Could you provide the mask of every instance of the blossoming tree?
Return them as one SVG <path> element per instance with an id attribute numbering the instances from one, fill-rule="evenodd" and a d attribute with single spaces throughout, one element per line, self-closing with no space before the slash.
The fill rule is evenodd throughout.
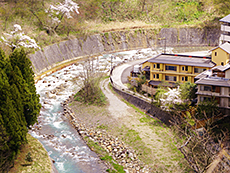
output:
<path id="1" fill-rule="evenodd" d="M 77 3 L 76 3 L 71 0 L 66 0 L 62 3 L 60 3 L 56 5 L 50 5 L 48 9 L 44 10 L 43 12 L 35 13 L 35 12 L 31 10 L 32 14 L 37 18 L 41 27 L 46 30 L 48 34 L 52 34 L 57 32 L 56 31 L 58 27 L 65 17 L 66 18 L 68 19 L 73 18 L 73 14 L 79 14 L 79 10 L 78 12 L 79 7 Z"/>
<path id="2" fill-rule="evenodd" d="M 14 30 L 9 33 L 3 33 L 4 36 L 1 36 L 1 37 L 0 41 L 8 46 L 12 49 L 12 52 L 15 48 L 24 47 L 26 49 L 32 49 L 36 50 L 41 48 L 37 45 L 37 44 L 35 40 L 24 34 L 20 25 L 16 24 L 14 26 Z"/>
<path id="3" fill-rule="evenodd" d="M 179 87 L 177 88 L 172 89 L 168 88 L 168 91 L 162 95 L 161 99 L 160 97 L 161 104 L 161 108 L 165 110 L 168 110 L 170 106 L 175 104 L 179 104 L 183 102 L 181 98 L 180 97 L 180 91 Z"/>

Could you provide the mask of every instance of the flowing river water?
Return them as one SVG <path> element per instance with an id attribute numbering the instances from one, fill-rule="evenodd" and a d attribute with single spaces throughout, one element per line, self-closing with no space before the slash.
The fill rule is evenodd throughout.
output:
<path id="1" fill-rule="evenodd" d="M 44 146 L 48 152 L 49 156 L 55 161 L 54 165 L 57 172 L 64 173 L 98 173 L 105 172 L 106 168 L 100 161 L 96 154 L 90 150 L 86 144 L 82 140 L 77 132 L 71 125 L 67 118 L 63 114 L 63 110 L 61 103 L 75 93 L 80 89 L 81 78 L 80 75 L 83 71 L 83 64 L 77 63 L 69 66 L 54 73 L 44 77 L 36 83 L 37 93 L 40 94 L 40 100 L 42 107 L 38 119 L 38 123 L 35 124 L 30 132 L 30 134 L 38 139 Z M 109 72 L 111 65 L 111 58 L 112 60 L 112 65 L 116 65 L 121 62 L 131 60 L 143 58 L 156 54 L 156 52 L 149 49 L 143 49 L 139 51 L 138 50 L 116 53 L 113 54 L 113 59 L 111 57 L 112 54 L 100 56 L 94 59 L 92 64 L 94 64 L 95 68 L 100 71 Z"/>

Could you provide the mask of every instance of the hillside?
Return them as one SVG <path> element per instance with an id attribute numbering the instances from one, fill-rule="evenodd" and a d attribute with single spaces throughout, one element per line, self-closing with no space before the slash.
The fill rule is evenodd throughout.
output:
<path id="1" fill-rule="evenodd" d="M 175 0 L 164 1 L 157 0 L 153 1 L 149 0 L 138 0 L 134 1 L 130 0 L 91 0 L 86 2 L 81 0 L 74 0 L 74 3 L 70 0 L 61 1 L 59 0 L 28 0 L 8 1 L 1 1 L 0 14 L 0 20 L 1 24 L 0 29 L 2 37 L 6 33 L 12 32 L 14 24 L 19 24 L 22 28 L 23 32 L 38 42 L 40 47 L 44 48 L 47 45 L 57 42 L 75 37 L 81 37 L 93 33 L 98 33 L 119 30 L 126 30 L 140 28 L 152 28 L 175 27 L 206 27 L 219 26 L 218 20 L 222 17 L 230 12 L 228 8 L 230 2 L 226 0 L 225 1 L 209 0 L 187 0 L 189 1 Z M 7 45 L 1 44 L 4 49 L 7 49 Z M 57 4 L 62 1 L 62 5 Z"/>

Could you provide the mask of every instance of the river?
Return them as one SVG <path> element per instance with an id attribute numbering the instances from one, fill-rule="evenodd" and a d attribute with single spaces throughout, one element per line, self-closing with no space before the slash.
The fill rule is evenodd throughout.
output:
<path id="1" fill-rule="evenodd" d="M 72 127 L 68 120 L 63 114 L 63 110 L 61 103 L 79 90 L 81 86 L 81 79 L 80 75 L 83 71 L 83 66 L 80 62 L 69 66 L 54 73 L 44 77 L 36 83 L 37 94 L 40 94 L 40 100 L 42 107 L 38 119 L 38 123 L 35 124 L 30 132 L 30 134 L 39 140 L 44 146 L 48 152 L 49 156 L 55 161 L 54 165 L 56 169 L 56 172 L 65 173 L 98 173 L 105 172 L 106 168 L 100 161 L 96 154 L 92 152 L 80 137 L 76 130 Z M 95 58 L 92 64 L 94 64 L 96 70 L 108 73 L 111 68 L 111 64 L 113 66 L 126 61 L 143 58 L 157 53 L 151 49 L 143 49 L 141 50 L 136 50 L 103 55 Z M 112 54 L 114 58 L 110 58 Z"/>

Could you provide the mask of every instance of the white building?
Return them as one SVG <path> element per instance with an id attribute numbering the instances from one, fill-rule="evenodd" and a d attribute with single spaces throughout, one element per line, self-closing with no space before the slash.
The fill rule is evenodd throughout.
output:
<path id="1" fill-rule="evenodd" d="M 221 26 L 221 30 L 220 43 L 219 43 L 220 45 L 226 42 L 229 42 L 230 44 L 230 14 L 228 15 L 218 21 L 222 22 Z"/>
<path id="2" fill-rule="evenodd" d="M 215 99 L 217 102 L 219 107 L 223 109 L 225 113 L 229 114 L 230 112 L 230 64 L 228 64 L 224 66 L 217 66 L 213 68 L 208 72 L 204 72 L 197 76 L 197 78 L 199 78 L 195 83 L 197 84 L 198 88 L 197 94 L 198 104 L 202 101 Z"/>

